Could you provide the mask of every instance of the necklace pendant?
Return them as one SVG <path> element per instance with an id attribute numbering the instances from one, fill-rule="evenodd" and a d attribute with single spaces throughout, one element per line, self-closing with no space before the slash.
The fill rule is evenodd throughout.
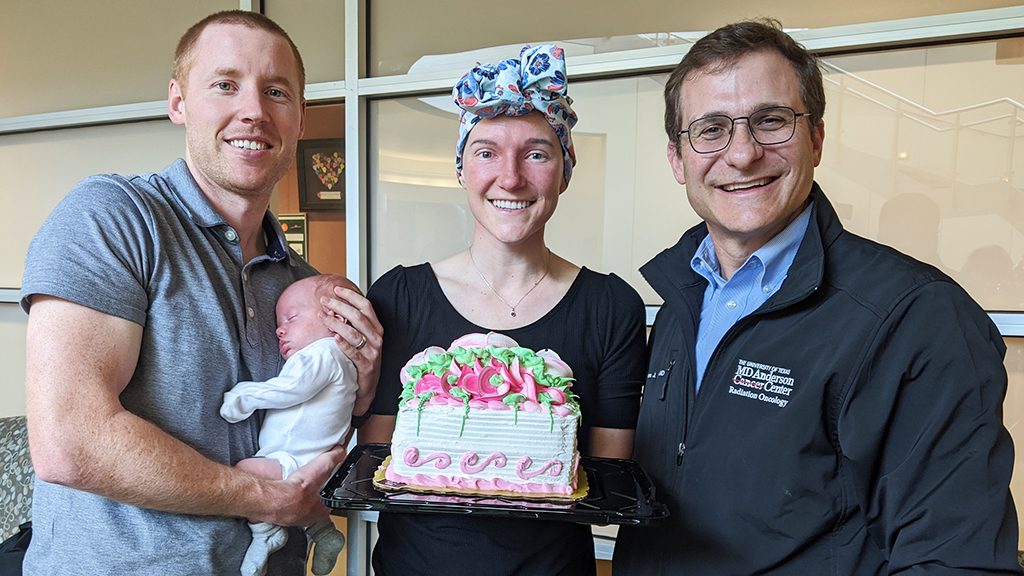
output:
<path id="1" fill-rule="evenodd" d="M 510 316 L 513 318 L 517 317 L 516 308 L 526 297 L 534 291 L 537 287 L 548 275 L 550 270 L 548 264 L 551 254 L 550 250 L 547 251 L 547 255 L 544 264 L 544 272 L 522 296 L 517 300 L 515 305 L 511 304 L 502 297 L 487 278 L 484 275 L 477 264 L 474 258 L 471 245 L 468 250 L 470 262 L 482 281 L 498 300 L 510 309 Z"/>

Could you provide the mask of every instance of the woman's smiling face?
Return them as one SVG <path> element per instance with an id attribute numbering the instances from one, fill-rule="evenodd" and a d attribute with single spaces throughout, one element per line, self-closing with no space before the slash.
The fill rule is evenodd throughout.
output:
<path id="1" fill-rule="evenodd" d="M 464 154 L 464 165 L 461 183 L 467 191 L 469 205 L 476 221 L 478 230 L 482 229 L 503 243 L 515 244 L 540 234 L 556 208 L 559 195 L 566 188 L 563 172 L 563 157 L 561 145 L 552 128 L 540 113 L 533 112 L 521 117 L 501 116 L 480 121 L 469 134 Z"/>

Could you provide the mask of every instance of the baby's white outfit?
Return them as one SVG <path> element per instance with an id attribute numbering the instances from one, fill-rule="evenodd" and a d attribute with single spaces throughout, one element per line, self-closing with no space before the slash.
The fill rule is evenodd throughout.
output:
<path id="1" fill-rule="evenodd" d="M 220 412 L 222 417 L 231 422 L 244 420 L 260 409 L 266 410 L 259 435 L 260 450 L 254 456 L 274 459 L 282 465 L 284 479 L 309 461 L 343 441 L 349 430 L 357 387 L 357 371 L 351 360 L 341 352 L 333 338 L 325 337 L 310 344 L 295 353 L 287 360 L 278 376 L 262 382 L 242 381 L 226 393 Z M 254 538 L 243 563 L 242 574 L 264 574 L 269 554 L 284 545 L 286 534 L 283 528 L 265 523 L 251 523 Z M 314 574 L 327 573 L 333 566 L 337 552 L 325 573 L 317 570 L 317 550 L 329 539 L 331 548 L 340 552 L 343 536 L 333 528 L 319 523 L 307 530 L 307 534 L 316 533 L 317 546 L 314 550 Z M 321 558 L 319 564 L 326 562 Z"/>

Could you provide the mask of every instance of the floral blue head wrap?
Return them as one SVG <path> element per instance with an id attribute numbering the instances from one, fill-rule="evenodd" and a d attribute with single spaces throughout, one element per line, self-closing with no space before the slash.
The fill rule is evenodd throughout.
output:
<path id="1" fill-rule="evenodd" d="M 456 173 L 461 178 L 463 167 L 463 154 L 469 133 L 481 119 L 488 119 L 503 115 L 516 117 L 525 115 L 535 110 L 541 113 L 551 126 L 559 140 L 563 151 L 565 181 L 569 182 L 575 162 L 575 153 L 572 147 L 571 130 L 578 120 L 571 108 L 572 99 L 567 95 L 564 50 L 553 45 L 541 45 L 536 47 L 524 46 L 518 59 L 507 59 L 495 65 L 479 64 L 462 77 L 453 89 L 453 100 L 462 111 L 456 151 Z"/>

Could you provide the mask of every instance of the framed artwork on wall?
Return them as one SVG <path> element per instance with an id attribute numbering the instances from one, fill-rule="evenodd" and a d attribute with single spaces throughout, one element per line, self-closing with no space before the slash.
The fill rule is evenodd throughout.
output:
<path id="1" fill-rule="evenodd" d="M 277 217 L 284 233 L 287 244 L 301 256 L 308 261 L 307 238 L 307 218 L 305 213 L 300 213 L 296 214 L 278 214 Z"/>
<path id="2" fill-rule="evenodd" d="M 344 171 L 345 167 L 344 139 L 313 139 L 298 141 L 296 164 L 298 177 L 299 208 L 303 212 L 324 210 L 345 211 L 345 197 L 344 193 L 345 183 Z"/>

